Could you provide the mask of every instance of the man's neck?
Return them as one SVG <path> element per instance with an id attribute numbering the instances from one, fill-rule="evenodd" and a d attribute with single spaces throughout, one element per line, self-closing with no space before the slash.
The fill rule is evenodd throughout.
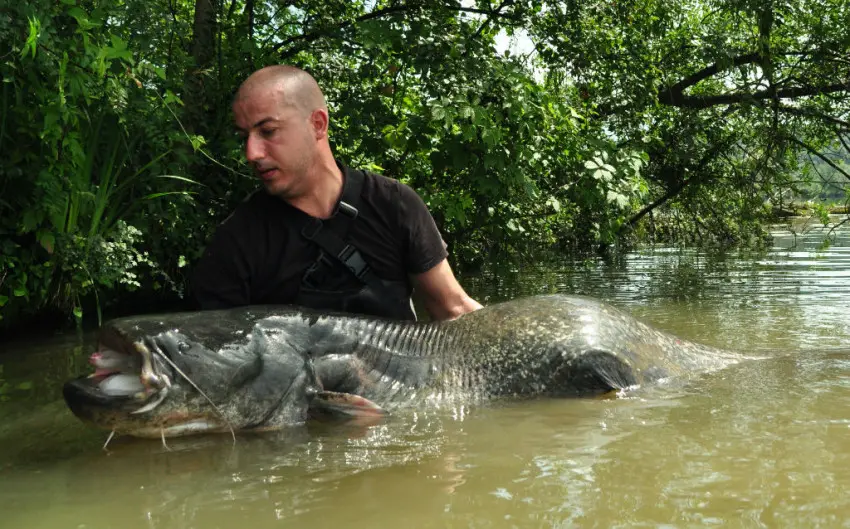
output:
<path id="1" fill-rule="evenodd" d="M 344 176 L 332 157 L 329 162 L 318 167 L 310 177 L 313 182 L 313 189 L 307 194 L 288 200 L 290 204 L 307 214 L 315 218 L 326 219 L 332 215 L 335 207 L 342 193 Z"/>

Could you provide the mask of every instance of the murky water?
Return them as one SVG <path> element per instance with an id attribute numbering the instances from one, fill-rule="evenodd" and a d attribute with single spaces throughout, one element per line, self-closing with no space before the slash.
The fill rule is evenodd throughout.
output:
<path id="1" fill-rule="evenodd" d="M 830 248 L 818 249 L 825 231 L 816 229 L 795 237 L 778 229 L 773 250 L 764 255 L 707 256 L 691 250 L 659 249 L 634 252 L 613 263 L 549 262 L 532 267 L 467 278 L 463 281 L 480 300 L 492 301 L 542 292 L 574 292 L 603 298 L 679 336 L 769 357 L 699 377 L 685 386 L 644 389 L 625 399 L 523 402 L 431 412 L 412 410 L 373 427 L 315 425 L 272 434 L 238 436 L 235 446 L 228 435 L 169 441 L 168 451 L 159 442 L 117 438 L 102 452 L 106 435 L 83 426 L 67 412 L 59 398 L 63 379 L 86 370 L 91 337 L 65 336 L 0 346 L 0 527 L 79 528 L 394 527 L 686 527 L 722 525 L 737 527 L 850 527 L 850 319 L 850 231 L 841 230 Z"/>

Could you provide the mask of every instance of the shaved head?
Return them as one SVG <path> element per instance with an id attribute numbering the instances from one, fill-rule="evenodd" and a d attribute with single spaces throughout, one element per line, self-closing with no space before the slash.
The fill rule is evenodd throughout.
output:
<path id="1" fill-rule="evenodd" d="M 271 91 L 278 99 L 278 103 L 283 106 L 296 108 L 301 114 L 306 116 L 319 109 L 327 111 L 327 106 L 321 90 L 315 79 L 308 73 L 296 67 L 287 65 L 273 65 L 256 71 L 244 81 L 237 92 L 234 102 L 250 97 L 254 94 L 265 92 L 267 94 Z"/>
<path id="2" fill-rule="evenodd" d="M 245 158 L 253 167 L 269 194 L 282 198 L 309 214 L 328 218 L 341 190 L 343 177 L 331 150 L 328 134 L 329 118 L 325 99 L 317 82 L 310 74 L 296 67 L 285 65 L 275 65 L 256 71 L 243 82 L 235 95 L 232 106 L 234 123 L 237 134 L 243 138 Z"/>

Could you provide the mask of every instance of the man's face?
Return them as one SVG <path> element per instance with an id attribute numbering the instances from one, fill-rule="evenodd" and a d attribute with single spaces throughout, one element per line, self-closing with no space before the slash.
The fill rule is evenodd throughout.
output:
<path id="1" fill-rule="evenodd" d="M 308 173 L 316 153 L 316 141 L 309 115 L 305 115 L 297 107 L 285 104 L 281 92 L 274 86 L 254 88 L 239 96 L 233 105 L 235 125 L 245 140 L 245 155 L 262 181 L 268 193 L 285 198 L 294 198 L 307 192 L 309 186 Z"/>

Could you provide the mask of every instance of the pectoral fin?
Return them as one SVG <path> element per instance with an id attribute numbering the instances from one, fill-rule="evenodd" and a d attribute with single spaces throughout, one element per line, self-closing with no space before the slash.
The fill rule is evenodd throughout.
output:
<path id="1" fill-rule="evenodd" d="M 375 403 L 365 398 L 353 394 L 328 391 L 319 391 L 312 400 L 310 406 L 310 412 L 312 416 L 336 418 L 378 418 L 384 416 L 388 413 Z"/>

